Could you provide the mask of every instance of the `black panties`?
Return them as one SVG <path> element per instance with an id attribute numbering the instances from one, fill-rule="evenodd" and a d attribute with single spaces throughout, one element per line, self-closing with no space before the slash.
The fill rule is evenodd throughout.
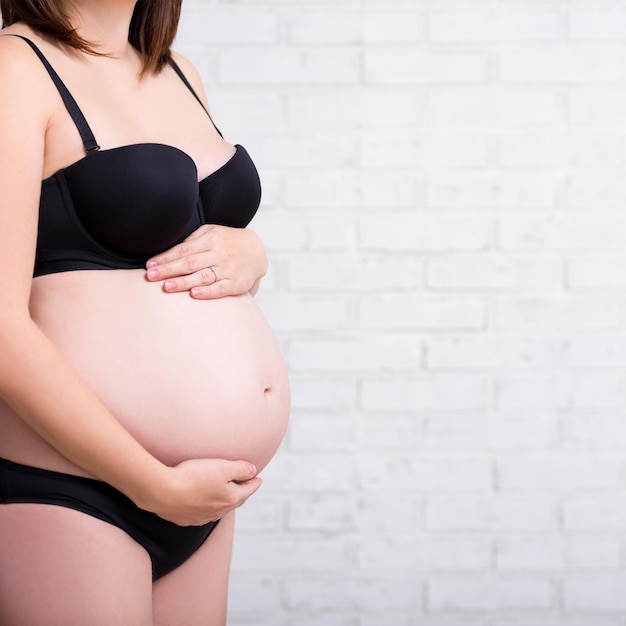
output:
<path id="1" fill-rule="evenodd" d="M 82 512 L 119 527 L 146 549 L 152 561 L 153 581 L 170 572 L 186 561 L 206 540 L 218 522 L 212 522 L 202 526 L 178 526 L 136 506 L 127 496 L 106 483 L 98 480 L 18 464 L 4 459 L 0 459 L 0 504 L 21 503 L 33 503 L 63 506 Z"/>

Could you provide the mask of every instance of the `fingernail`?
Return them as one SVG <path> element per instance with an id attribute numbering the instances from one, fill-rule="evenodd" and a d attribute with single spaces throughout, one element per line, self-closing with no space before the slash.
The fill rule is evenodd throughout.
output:
<path id="1" fill-rule="evenodd" d="M 249 464 L 250 466 L 250 471 L 252 475 L 256 475 L 257 471 L 255 466 L 253 464 Z"/>
<path id="2" fill-rule="evenodd" d="M 164 285 L 165 290 L 170 291 L 175 289 L 176 288 L 176 284 L 175 281 L 167 280 Z"/>
<path id="3" fill-rule="evenodd" d="M 149 268 L 154 267 L 158 265 L 158 262 L 154 260 L 151 260 L 147 262 L 147 266 L 145 267 Z"/>
<path id="4" fill-rule="evenodd" d="M 149 279 L 154 279 L 158 278 L 159 273 L 158 270 L 154 269 L 149 269 L 147 273 Z"/>
<path id="5" fill-rule="evenodd" d="M 190 290 L 190 293 L 192 297 L 200 297 L 202 294 L 202 290 L 199 288 L 195 287 Z"/>

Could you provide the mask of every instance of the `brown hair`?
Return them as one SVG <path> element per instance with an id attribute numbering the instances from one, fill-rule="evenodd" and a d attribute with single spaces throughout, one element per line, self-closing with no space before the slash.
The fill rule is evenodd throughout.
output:
<path id="1" fill-rule="evenodd" d="M 143 74 L 152 71 L 158 72 L 171 60 L 170 47 L 175 37 L 180 16 L 182 0 L 137 0 L 129 30 L 129 42 L 142 54 L 144 61 Z M 90 54 L 99 54 L 94 49 L 92 43 L 79 36 L 58 0 L 0 0 L 0 12 L 2 16 L 2 28 L 18 22 L 23 22 L 42 34 L 50 36 L 63 44 Z"/>

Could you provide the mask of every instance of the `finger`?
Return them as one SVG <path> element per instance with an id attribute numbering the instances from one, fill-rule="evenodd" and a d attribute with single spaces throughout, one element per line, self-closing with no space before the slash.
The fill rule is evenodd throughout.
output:
<path id="1" fill-rule="evenodd" d="M 158 266 L 168 262 L 183 258 L 192 254 L 206 251 L 210 249 L 209 242 L 205 241 L 206 237 L 212 230 L 212 225 L 205 227 L 201 227 L 195 231 L 182 242 L 163 252 L 150 258 L 146 264 L 147 268 Z"/>
<path id="2" fill-rule="evenodd" d="M 236 461 L 225 461 L 226 465 L 225 469 L 228 481 L 237 482 L 242 482 L 247 481 L 255 477 L 257 473 L 255 465 L 247 461 L 241 460 Z"/>
<path id="3" fill-rule="evenodd" d="M 210 253 L 203 252 L 187 256 L 153 267 L 147 269 L 146 276 L 149 281 L 154 282 L 162 280 L 184 278 L 210 266 L 213 257 Z M 190 288 L 194 284 L 193 282 L 187 287 Z"/>
<path id="4" fill-rule="evenodd" d="M 221 283 L 230 283 L 231 281 L 227 279 L 223 281 L 216 279 L 219 270 L 216 270 L 217 266 L 210 266 L 203 269 L 190 275 L 168 279 L 163 283 L 163 290 L 169 293 L 176 292 L 192 291 L 198 288 L 204 288 Z M 218 291 L 229 296 L 221 287 Z"/>
<path id="5" fill-rule="evenodd" d="M 239 295 L 246 290 L 237 289 L 237 283 L 230 279 L 221 279 L 210 285 L 202 285 L 196 286 L 190 289 L 190 294 L 192 298 L 200 300 L 208 300 L 221 298 L 232 295 Z"/>
<path id="6" fill-rule="evenodd" d="M 237 498 L 235 507 L 241 506 L 244 502 L 260 488 L 263 482 L 260 477 L 256 477 L 243 482 L 235 484 L 236 488 L 236 496 Z"/>

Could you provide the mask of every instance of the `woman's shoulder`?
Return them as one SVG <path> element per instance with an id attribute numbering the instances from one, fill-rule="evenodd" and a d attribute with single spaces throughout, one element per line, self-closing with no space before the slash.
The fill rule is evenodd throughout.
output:
<path id="1" fill-rule="evenodd" d="M 9 111 L 13 111 L 12 115 L 19 117 L 26 115 L 32 119 L 33 115 L 45 120 L 49 117 L 55 97 L 55 89 L 44 66 L 32 49 L 22 38 L 13 35 L 17 34 L 27 36 L 27 34 L 9 27 L 0 31 L 0 109 L 9 115 Z"/>
<path id="2" fill-rule="evenodd" d="M 16 80 L 32 89 L 38 83 L 42 84 L 47 73 L 43 65 L 27 42 L 22 37 L 26 38 L 32 41 L 35 39 L 30 32 L 12 26 L 0 30 L 0 75 L 6 80 Z"/>
<path id="3" fill-rule="evenodd" d="M 201 76 L 191 61 L 176 51 L 172 51 L 172 57 L 194 89 L 202 99 L 204 104 L 208 107 L 207 99 Z"/>

